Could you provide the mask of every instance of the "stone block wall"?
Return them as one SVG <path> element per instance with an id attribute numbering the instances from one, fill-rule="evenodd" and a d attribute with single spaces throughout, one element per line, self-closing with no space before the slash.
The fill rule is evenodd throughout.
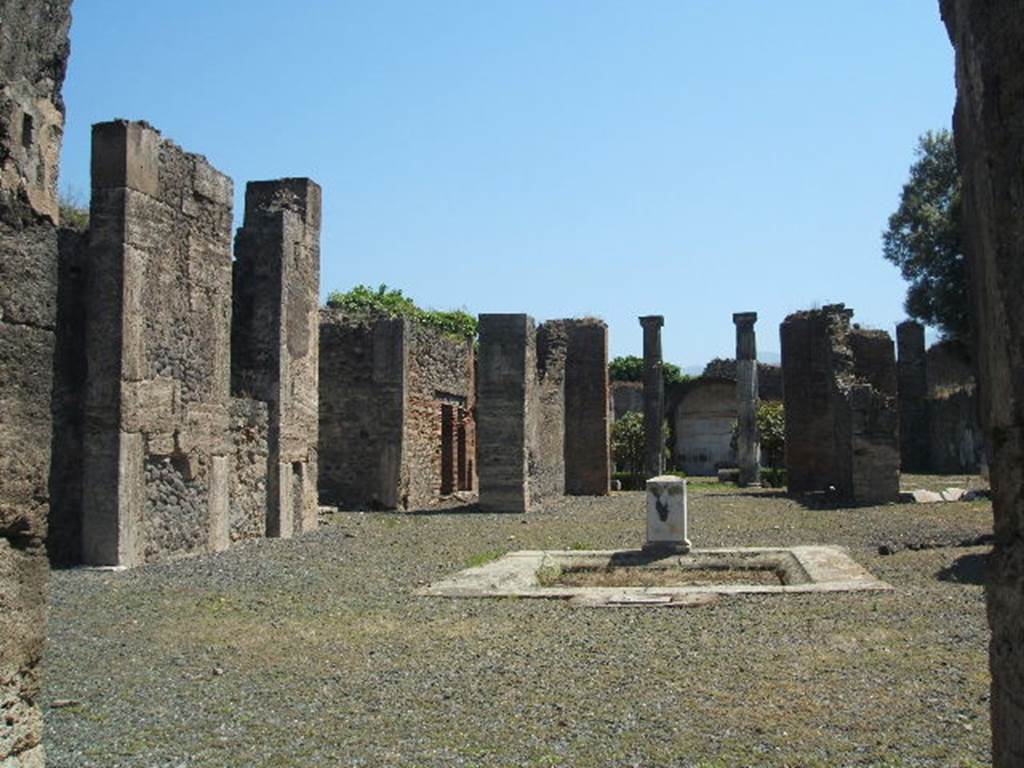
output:
<path id="1" fill-rule="evenodd" d="M 851 328 L 852 311 L 839 304 L 788 316 L 780 327 L 786 415 L 786 461 L 790 493 L 831 491 L 854 502 L 868 504 L 896 500 L 899 492 L 899 443 L 895 359 L 893 342 L 886 332 Z"/>
<path id="2" fill-rule="evenodd" d="M 317 528 L 317 478 L 319 287 L 321 189 L 316 183 L 303 177 L 251 183 L 247 184 L 244 224 L 236 236 L 231 347 L 231 385 L 235 395 L 246 395 L 269 403 L 267 534 L 285 537 Z"/>
<path id="3" fill-rule="evenodd" d="M 614 381 L 610 383 L 611 401 L 611 410 L 614 421 L 618 421 L 630 412 L 643 413 L 643 382 L 621 381 Z"/>
<path id="4" fill-rule="evenodd" d="M 488 511 L 525 512 L 545 499 L 567 494 L 607 495 L 611 480 L 609 433 L 611 410 L 607 363 L 607 325 L 591 318 L 550 320 L 537 327 L 529 316 L 520 314 L 481 314 L 477 392 L 477 409 L 480 505 Z"/>
<path id="5" fill-rule="evenodd" d="M 524 314 L 482 314 L 479 318 L 479 351 L 477 381 L 477 425 L 479 504 L 483 510 L 495 512 L 527 512 L 532 504 L 529 459 L 531 451 L 535 462 L 538 455 L 536 424 L 537 397 L 535 392 L 537 359 L 535 325 L 532 318 Z"/>
<path id="6" fill-rule="evenodd" d="M 0 50 L 0 171 L 0 713 L 0 764 L 42 766 L 42 713 L 39 700 L 48 570 L 46 547 L 51 462 L 53 362 L 56 343 L 58 280 L 58 228 L 57 175 L 63 128 L 64 108 L 61 93 L 68 53 L 69 0 L 0 0 L 3 40 Z"/>
<path id="7" fill-rule="evenodd" d="M 87 564 L 129 566 L 219 547 L 228 518 L 229 396 L 230 362 L 232 182 L 200 156 L 186 153 L 146 123 L 118 121 L 94 125 L 86 318 L 86 355 L 89 374 L 85 393 L 82 555 Z"/>
<path id="8" fill-rule="evenodd" d="M 955 474 L 967 474 L 979 472 L 984 461 L 984 448 L 983 439 L 977 416 L 977 399 L 974 387 L 961 387 L 945 390 L 928 398 L 926 402 L 929 430 L 929 472 Z"/>

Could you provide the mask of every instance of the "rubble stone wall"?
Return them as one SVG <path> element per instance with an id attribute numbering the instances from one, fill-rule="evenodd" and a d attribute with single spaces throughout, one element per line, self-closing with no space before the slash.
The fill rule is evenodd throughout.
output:
<path id="1" fill-rule="evenodd" d="M 406 347 L 407 321 L 400 319 L 369 320 L 347 316 L 340 310 L 327 308 L 320 311 L 319 396 L 319 495 L 322 502 L 350 508 L 366 507 L 394 509 L 400 505 L 406 410 Z"/>
<path id="2" fill-rule="evenodd" d="M 572 495 L 607 495 L 610 487 L 610 421 L 608 369 L 608 327 L 602 320 L 588 319 L 568 321 L 568 344 L 565 379 L 564 439 L 565 493 Z"/>
<path id="3" fill-rule="evenodd" d="M 290 178 L 272 181 L 251 182 L 247 186 L 244 224 L 236 236 L 235 247 L 232 335 L 232 391 L 239 395 L 247 395 L 269 403 L 269 454 L 267 531 L 270 536 L 288 536 L 317 528 L 317 477 L 319 288 L 321 187 L 307 178 Z"/>
<path id="4" fill-rule="evenodd" d="M 3 40 L 0 50 L 0 163 L 0 711 L 0 764 L 42 766 L 42 712 L 39 700 L 48 570 L 46 544 L 50 500 L 53 364 L 56 341 L 58 282 L 58 225 L 57 176 L 65 113 L 61 94 L 68 54 L 69 0 L 0 0 Z"/>

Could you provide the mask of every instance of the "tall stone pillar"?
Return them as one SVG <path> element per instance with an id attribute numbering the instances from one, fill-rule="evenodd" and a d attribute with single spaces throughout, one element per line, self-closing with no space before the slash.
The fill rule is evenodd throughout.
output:
<path id="1" fill-rule="evenodd" d="M 251 182 L 247 185 L 244 226 L 236 233 L 232 329 L 232 387 L 269 403 L 267 535 L 284 538 L 317 528 L 319 291 L 321 188 L 309 178 L 290 178 L 271 181 Z"/>
<path id="2" fill-rule="evenodd" d="M 481 314 L 479 318 L 479 344 L 477 394 L 477 427 L 479 494 L 479 508 L 489 512 L 528 512 L 531 505 L 530 472 L 529 459 L 532 441 L 536 438 L 536 409 L 536 330 L 534 320 L 526 314 Z"/>
<path id="3" fill-rule="evenodd" d="M 661 339 L 661 329 L 664 323 L 664 316 L 653 315 L 639 317 L 643 332 L 644 386 L 644 416 L 645 438 L 644 465 L 645 477 L 650 478 L 660 476 L 664 470 L 664 441 L 662 431 L 664 416 L 664 384 Z"/>
<path id="4" fill-rule="evenodd" d="M 986 584 L 987 612 L 990 625 L 992 764 L 998 768 L 1024 765 L 1024 568 L 1024 384 L 1024 358 L 1021 353 L 1024 336 L 1024 196 L 1024 70 L 1021 66 L 1021 52 L 1024 48 L 1024 19 L 1019 0 L 942 0 L 941 12 L 956 52 L 957 105 L 954 120 L 957 158 L 963 181 L 963 216 L 972 308 L 972 336 L 978 373 L 980 408 L 989 456 L 994 518 L 994 546 L 988 560 Z"/>
<path id="5" fill-rule="evenodd" d="M 734 313 L 733 318 L 736 330 L 737 394 L 737 458 L 739 470 L 739 485 L 744 486 L 756 486 L 760 484 L 760 446 L 756 420 L 758 397 L 756 342 L 754 326 L 757 319 L 756 312 Z"/>
<path id="6" fill-rule="evenodd" d="M 929 443 L 929 425 L 927 405 L 927 375 L 924 327 L 915 321 L 907 320 L 897 326 L 897 341 L 898 355 L 897 368 L 901 469 L 906 472 L 924 472 L 930 468 Z"/>

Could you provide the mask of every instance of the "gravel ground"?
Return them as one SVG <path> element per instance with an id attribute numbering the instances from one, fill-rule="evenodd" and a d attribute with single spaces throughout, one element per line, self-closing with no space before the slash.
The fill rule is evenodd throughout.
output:
<path id="1" fill-rule="evenodd" d="M 291 541 L 258 541 L 222 554 L 116 573 L 75 570 L 54 573 L 45 690 L 49 766 L 596 766 L 979 766 L 989 762 L 987 636 L 981 580 L 987 546 L 959 546 L 992 532 L 988 502 L 810 510 L 774 491 L 746 492 L 696 482 L 691 489 L 691 537 L 697 547 L 841 543 L 864 566 L 896 587 L 895 593 L 740 596 L 707 607 L 587 609 L 545 600 L 457 600 L 411 596 L 413 588 L 509 549 L 633 548 L 643 540 L 643 494 L 561 500 L 530 516 L 478 514 L 470 506 L 414 514 L 337 512 L 319 531 Z M 906 488 L 978 485 L 978 478 L 909 478 Z"/>

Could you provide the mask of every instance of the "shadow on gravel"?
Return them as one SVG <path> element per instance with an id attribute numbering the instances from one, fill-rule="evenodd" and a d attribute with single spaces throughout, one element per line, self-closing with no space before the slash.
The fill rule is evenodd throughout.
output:
<path id="1" fill-rule="evenodd" d="M 454 506 L 448 506 L 433 508 L 426 508 L 407 511 L 401 514 L 409 516 L 449 516 L 472 515 L 490 515 L 494 514 L 511 516 L 515 516 L 514 514 L 489 512 L 481 509 L 477 503 L 471 503 Z"/>
<path id="2" fill-rule="evenodd" d="M 710 491 L 706 495 L 710 497 L 730 497 L 734 498 L 738 497 L 761 498 L 784 498 L 788 495 L 785 489 L 766 488 L 757 490 L 745 490 L 727 491 L 721 492 L 717 491 Z"/>
<path id="3" fill-rule="evenodd" d="M 941 569 L 936 575 L 939 580 L 955 583 L 978 585 L 984 585 L 986 576 L 988 559 L 988 553 L 981 554 L 967 554 L 956 559 L 949 567 Z"/>

